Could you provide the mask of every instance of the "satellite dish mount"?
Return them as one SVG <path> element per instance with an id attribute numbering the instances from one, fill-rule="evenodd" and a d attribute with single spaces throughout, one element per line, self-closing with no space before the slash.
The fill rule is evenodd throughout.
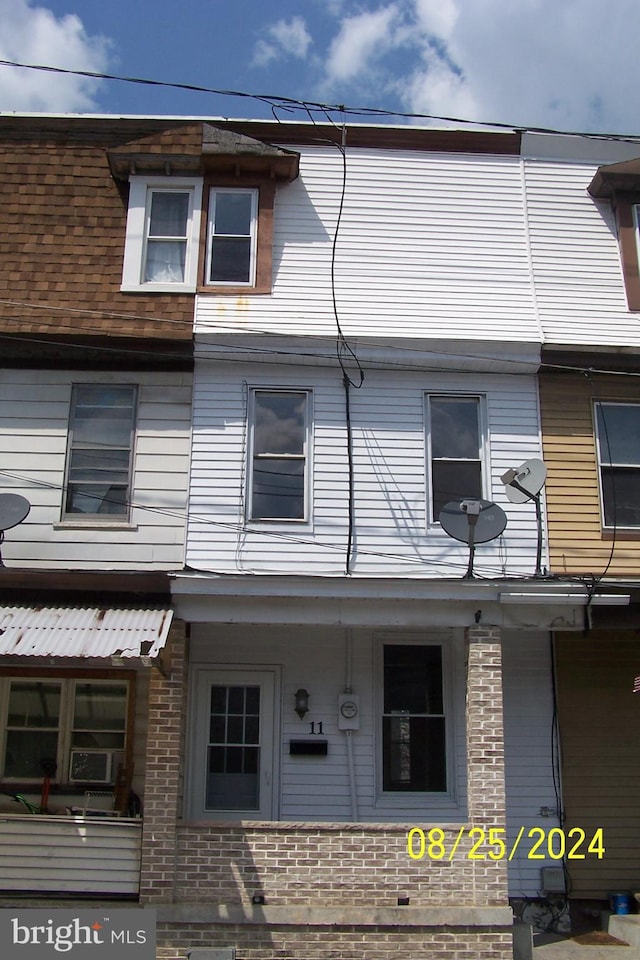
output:
<path id="1" fill-rule="evenodd" d="M 537 544 L 535 577 L 542 577 L 542 548 L 543 534 L 541 500 L 541 491 L 546 479 L 546 467 L 543 461 L 539 459 L 531 459 L 524 462 L 520 467 L 507 470 L 501 477 L 502 481 L 505 485 L 505 491 L 509 500 L 514 503 L 523 503 L 527 501 L 533 501 L 535 505 L 537 530 Z"/>
<path id="2" fill-rule="evenodd" d="M 439 515 L 439 521 L 446 533 L 453 538 L 469 545 L 469 558 L 467 570 L 463 579 L 473 579 L 473 571 L 476 543 L 488 542 L 499 536 L 506 527 L 507 517 L 500 507 L 488 501 L 469 498 L 448 503 L 444 506 Z"/>

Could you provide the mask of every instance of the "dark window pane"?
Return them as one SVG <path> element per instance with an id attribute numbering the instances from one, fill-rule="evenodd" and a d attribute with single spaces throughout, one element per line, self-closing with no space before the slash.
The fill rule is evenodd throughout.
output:
<path id="1" fill-rule="evenodd" d="M 222 686 L 213 686 L 211 689 L 211 713 L 226 713 L 226 692 L 227 688 Z"/>
<path id="2" fill-rule="evenodd" d="M 128 511 L 127 488 L 113 484 L 108 485 L 102 484 L 78 484 L 72 483 L 68 486 L 65 512 L 70 513 L 105 514 L 110 515 L 126 515 Z"/>
<path id="3" fill-rule="evenodd" d="M 61 685 L 56 683 L 35 682 L 11 682 L 7 725 L 11 727 L 44 728 L 57 728 L 60 707 Z"/>
<path id="4" fill-rule="evenodd" d="M 432 456 L 438 458 L 465 459 L 477 459 L 479 455 L 479 399 L 471 397 L 447 398 L 431 397 L 430 402 L 431 428 L 431 448 Z"/>
<path id="5" fill-rule="evenodd" d="M 244 714 L 245 698 L 245 687 L 230 687 L 228 690 L 228 710 L 229 714 Z"/>
<path id="6" fill-rule="evenodd" d="M 442 673 L 442 651 L 439 645 L 419 645 L 389 644 L 384 647 L 384 713 L 399 711 L 411 713 L 443 713 Z"/>
<path id="7" fill-rule="evenodd" d="M 270 519 L 280 518 L 285 519 L 304 519 L 304 460 L 276 460 L 268 458 L 261 458 L 254 461 L 252 506 L 251 515 L 253 519 L 265 518 Z"/>
<path id="8" fill-rule="evenodd" d="M 229 716 L 227 723 L 227 743 L 236 744 L 240 744 L 244 742 L 244 720 L 242 716 Z"/>
<path id="9" fill-rule="evenodd" d="M 285 455 L 300 456 L 304 453 L 305 435 L 305 421 L 307 394 L 286 392 L 269 391 L 255 393 L 254 455 Z"/>
<path id="10" fill-rule="evenodd" d="M 604 518 L 606 526 L 640 526 L 640 469 L 605 468 L 602 471 L 602 482 L 604 505 Z"/>
<path id="11" fill-rule="evenodd" d="M 245 193 L 219 192 L 215 194 L 215 222 L 214 231 L 215 235 L 249 236 L 251 228 L 253 198 L 251 194 Z"/>
<path id="12" fill-rule="evenodd" d="M 246 690 L 246 712 L 249 714 L 258 715 L 260 707 L 260 687 L 248 687 Z"/>
<path id="13" fill-rule="evenodd" d="M 51 732 L 28 730 L 8 730 L 6 738 L 5 762 L 3 776 L 12 778 L 41 779 L 43 776 L 42 759 L 56 759 L 58 736 L 57 731 Z"/>
<path id="14" fill-rule="evenodd" d="M 470 498 L 475 499 L 482 499 L 482 488 L 481 465 L 479 461 L 441 461 L 433 460 L 432 465 L 433 509 L 433 519 L 437 521 L 441 510 L 449 502 Z"/>
<path id="15" fill-rule="evenodd" d="M 212 715 L 210 723 L 210 742 L 218 744 L 226 742 L 226 722 L 224 716 L 216 715 Z"/>
<path id="16" fill-rule="evenodd" d="M 255 716 L 248 716 L 245 721 L 245 725 L 244 742 L 248 744 L 259 744 L 259 717 Z"/>
<path id="17" fill-rule="evenodd" d="M 445 724 L 444 718 L 385 717 L 383 721 L 383 747 L 384 789 L 388 791 L 443 792 L 446 788 Z"/>
<path id="18" fill-rule="evenodd" d="M 76 731 L 72 736 L 72 747 L 74 748 L 106 750 L 107 749 L 119 750 L 124 748 L 124 733 Z"/>
<path id="19" fill-rule="evenodd" d="M 210 277 L 210 282 L 226 282 L 249 283 L 251 278 L 251 239 L 237 238 L 225 238 L 215 237 L 212 242 Z"/>
<path id="20" fill-rule="evenodd" d="M 244 751 L 244 772 L 248 774 L 258 774 L 259 747 L 246 747 Z"/>
<path id="21" fill-rule="evenodd" d="M 167 192 L 153 192 L 152 196 L 149 229 L 149 237 L 185 237 L 188 217 L 189 203 L 189 193 Z"/>
<path id="22" fill-rule="evenodd" d="M 126 722 L 127 689 L 126 685 L 116 685 L 93 683 L 89 684 L 77 684 L 75 690 L 74 719 L 74 729 L 124 731 Z"/>
<path id="23" fill-rule="evenodd" d="M 600 460 L 602 464 L 640 465 L 640 404 L 621 404 L 603 403 L 596 406 Z"/>
<path id="24" fill-rule="evenodd" d="M 225 750 L 225 770 L 229 773 L 243 773 L 243 747 L 227 747 Z"/>

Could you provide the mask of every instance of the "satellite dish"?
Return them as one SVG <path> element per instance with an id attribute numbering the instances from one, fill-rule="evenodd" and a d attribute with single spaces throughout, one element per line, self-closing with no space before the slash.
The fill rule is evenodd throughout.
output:
<path id="1" fill-rule="evenodd" d="M 453 501 L 446 504 L 440 512 L 439 521 L 446 533 L 455 539 L 469 544 L 470 550 L 469 561 L 465 578 L 473 578 L 473 563 L 475 552 L 475 544 L 488 542 L 499 536 L 505 529 L 507 522 L 507 516 L 499 506 L 490 501 L 473 499 L 466 499 L 461 501 Z"/>
<path id="2" fill-rule="evenodd" d="M 17 494 L 6 494 L 0 494 L 0 546 L 4 540 L 4 532 L 24 521 L 30 511 L 31 505 L 27 499 Z M 1 555 L 0 556 L 0 566 L 4 566 Z"/>
<path id="3" fill-rule="evenodd" d="M 543 534 L 540 492 L 545 482 L 547 472 L 545 464 L 542 460 L 534 458 L 526 461 L 519 467 L 507 470 L 501 477 L 502 481 L 505 485 L 505 492 L 508 499 L 514 503 L 534 502 L 536 511 L 537 533 L 537 547 L 535 576 L 542 576 L 541 562 L 542 558 L 542 542 Z"/>
<path id="4" fill-rule="evenodd" d="M 546 467 L 543 461 L 539 459 L 531 459 L 526 461 L 519 467 L 507 471 L 501 478 L 506 485 L 505 490 L 507 498 L 514 503 L 523 503 L 529 500 L 533 500 L 543 487 L 546 479 Z"/>

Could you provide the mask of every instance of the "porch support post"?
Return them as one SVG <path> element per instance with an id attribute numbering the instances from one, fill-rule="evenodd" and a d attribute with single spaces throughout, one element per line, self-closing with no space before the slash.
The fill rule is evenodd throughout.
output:
<path id="1" fill-rule="evenodd" d="M 163 664 L 164 673 L 152 669 L 150 680 L 147 746 L 145 776 L 140 893 L 140 901 L 146 903 L 171 903 L 174 897 L 176 859 L 177 827 L 180 800 L 181 762 L 183 756 L 184 720 L 186 694 L 184 682 L 186 645 L 185 623 L 173 621 Z"/>
<path id="2" fill-rule="evenodd" d="M 466 628 L 467 668 L 466 711 L 468 804 L 469 821 L 472 826 L 482 827 L 487 833 L 492 828 L 506 831 L 506 815 L 501 636 L 500 627 L 476 625 Z M 474 861 L 477 870 L 476 887 L 481 901 L 492 904 L 505 904 L 507 896 L 507 857 L 497 860 Z M 507 843 L 508 839 L 505 832 L 497 835 Z"/>

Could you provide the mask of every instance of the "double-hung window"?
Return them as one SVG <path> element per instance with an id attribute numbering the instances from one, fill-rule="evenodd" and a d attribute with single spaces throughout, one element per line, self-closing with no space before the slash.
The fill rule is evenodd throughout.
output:
<path id="1" fill-rule="evenodd" d="M 202 182 L 201 178 L 151 180 L 147 177 L 130 177 L 130 191 L 127 224 L 122 289 L 126 291 L 174 292 L 195 292 L 198 272 L 199 237 L 202 199 Z"/>
<path id="2" fill-rule="evenodd" d="M 121 384 L 76 384 L 73 389 L 71 404 L 63 512 L 63 518 L 92 517 L 98 519 L 128 518 L 130 497 L 136 404 L 136 386 Z"/>
<path id="3" fill-rule="evenodd" d="M 640 404 L 619 402 L 598 402 L 595 406 L 596 435 L 603 522 L 605 527 L 640 527 Z"/>
<path id="4" fill-rule="evenodd" d="M 254 286 L 256 274 L 256 256 L 258 193 L 257 189 L 212 188 L 210 192 L 208 218 L 208 236 L 206 284 L 213 285 Z"/>
<path id="5" fill-rule="evenodd" d="M 407 792 L 440 793 L 447 791 L 446 734 L 443 671 L 443 647 L 438 644 L 412 643 L 385 643 L 383 649 L 382 778 L 383 792 Z"/>
<path id="6" fill-rule="evenodd" d="M 477 396 L 444 394 L 427 396 L 428 447 L 430 488 L 431 522 L 437 522 L 442 508 L 449 502 L 468 498 L 481 499 L 483 495 L 482 461 L 483 439 L 481 398 Z"/>
<path id="7" fill-rule="evenodd" d="M 41 781 L 45 773 L 53 774 L 59 782 L 98 783 L 113 783 L 117 772 L 117 765 L 125 762 L 129 695 L 129 680 L 29 678 L 0 678 L 0 775 L 4 781 Z"/>
<path id="8" fill-rule="evenodd" d="M 311 392 L 300 390 L 267 390 L 257 389 L 252 392 L 250 412 L 251 426 L 250 463 L 248 484 L 247 511 L 249 520 L 303 521 L 309 519 L 309 463 L 308 446 Z"/>

